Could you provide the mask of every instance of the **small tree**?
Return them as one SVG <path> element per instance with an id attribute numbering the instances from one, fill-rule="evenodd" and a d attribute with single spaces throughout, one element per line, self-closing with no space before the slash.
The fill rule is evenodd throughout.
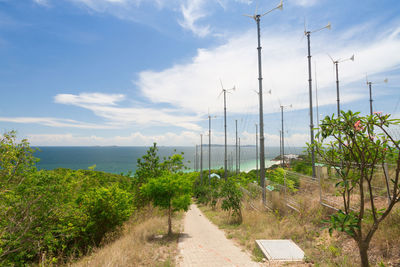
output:
<path id="1" fill-rule="evenodd" d="M 137 170 L 136 170 L 133 182 L 134 199 L 134 203 L 137 208 L 141 208 L 147 204 L 149 200 L 144 197 L 140 192 L 140 187 L 149 181 L 149 179 L 155 178 L 161 176 L 163 172 L 159 157 L 157 153 L 158 149 L 155 142 L 153 146 L 148 149 L 147 153 L 137 160 Z"/>
<path id="2" fill-rule="evenodd" d="M 237 219 L 240 224 L 242 221 L 241 203 L 242 197 L 243 194 L 235 180 L 231 179 L 233 178 L 228 178 L 228 180 L 224 182 L 222 186 L 220 195 L 222 199 L 222 203 L 221 208 L 224 210 L 228 211 L 232 211 L 232 215 L 236 216 Z"/>
<path id="3" fill-rule="evenodd" d="M 334 229 L 346 233 L 354 239 L 358 245 L 362 266 L 369 266 L 368 253 L 370 242 L 379 225 L 389 214 L 396 203 L 400 202 L 400 192 L 399 179 L 400 167 L 399 140 L 395 140 L 389 133 L 389 128 L 400 124 L 400 120 L 389 119 L 390 115 L 383 115 L 379 113 L 369 116 L 362 117 L 357 113 L 341 111 L 342 116 L 338 118 L 327 116 L 322 122 L 320 132 L 321 140 L 315 139 L 315 147 L 316 151 L 323 161 L 335 168 L 340 180 L 336 185 L 343 200 L 343 209 L 330 217 L 330 234 Z M 373 183 L 376 179 L 376 167 L 390 159 L 396 164 L 394 177 L 389 178 L 386 172 L 386 185 L 390 196 L 388 206 L 380 209 L 376 208 L 375 196 L 373 190 Z M 359 208 L 355 210 L 352 202 L 357 200 Z M 358 193 L 359 199 L 355 200 L 351 196 Z"/>
<path id="4" fill-rule="evenodd" d="M 145 184 L 141 187 L 141 191 L 143 195 L 147 197 L 152 201 L 154 205 L 167 210 L 168 214 L 168 235 L 172 235 L 172 223 L 171 219 L 173 212 L 181 210 L 187 211 L 189 206 L 191 202 L 191 196 L 192 182 L 189 177 L 191 176 L 181 173 L 173 173 L 165 172 L 161 177 L 157 178 L 152 178 Z"/>

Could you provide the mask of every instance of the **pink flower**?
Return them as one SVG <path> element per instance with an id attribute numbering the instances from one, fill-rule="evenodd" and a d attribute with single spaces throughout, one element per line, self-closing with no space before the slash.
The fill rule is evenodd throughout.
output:
<path id="1" fill-rule="evenodd" d="M 373 112 L 373 114 L 376 114 L 379 115 L 383 113 L 380 111 L 377 111 Z"/>
<path id="2" fill-rule="evenodd" d="M 364 127 L 360 126 L 361 122 L 359 119 L 354 125 L 355 130 L 358 131 L 362 130 L 363 128 Z"/>

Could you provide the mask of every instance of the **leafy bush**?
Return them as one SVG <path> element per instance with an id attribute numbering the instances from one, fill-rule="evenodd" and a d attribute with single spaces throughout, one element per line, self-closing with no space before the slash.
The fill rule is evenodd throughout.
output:
<path id="1" fill-rule="evenodd" d="M 242 193 L 239 186 L 234 180 L 234 179 L 231 178 L 229 179 L 223 183 L 221 190 L 221 194 L 222 202 L 221 208 L 224 210 L 232 212 L 232 215 L 237 217 L 238 222 L 241 223 L 242 221 L 241 205 Z"/>
<path id="2" fill-rule="evenodd" d="M 288 190 L 292 192 L 296 192 L 300 182 L 298 177 L 294 175 L 292 175 L 285 173 L 284 169 L 283 169 L 279 167 L 278 168 L 271 170 L 267 170 L 267 179 L 274 183 L 281 185 L 285 185 Z M 286 182 L 285 179 L 285 174 L 286 176 Z"/>
<path id="3" fill-rule="evenodd" d="M 11 266 L 29 265 L 44 258 L 48 261 L 53 263 L 58 260 L 62 260 L 72 254 L 82 255 L 91 246 L 99 244 L 105 233 L 114 229 L 130 216 L 132 210 L 132 193 L 131 178 L 129 177 L 88 170 L 77 170 L 60 169 L 49 171 L 43 170 L 37 171 L 35 165 L 36 159 L 32 156 L 33 151 L 26 140 L 17 143 L 15 132 L 4 134 L 0 141 L 0 265 Z"/>
<path id="4" fill-rule="evenodd" d="M 133 211 L 132 202 L 132 194 L 129 193 L 115 185 L 108 188 L 102 187 L 92 189 L 77 199 L 77 202 L 84 212 L 85 213 L 87 221 L 83 230 L 84 235 L 89 243 L 92 239 L 95 244 L 99 244 L 103 237 L 106 233 L 114 230 L 130 217 Z"/>

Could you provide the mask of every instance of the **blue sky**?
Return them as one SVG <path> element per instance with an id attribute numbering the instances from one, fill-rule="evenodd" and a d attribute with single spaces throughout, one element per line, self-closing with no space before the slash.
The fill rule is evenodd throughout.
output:
<path id="1" fill-rule="evenodd" d="M 218 96 L 221 90 L 220 78 L 227 89 L 236 86 L 237 90 L 227 96 L 229 143 L 233 144 L 236 119 L 242 144 L 255 144 L 255 125 L 258 121 L 256 23 L 242 14 L 253 14 L 257 5 L 260 12 L 267 11 L 278 5 L 280 0 L 249 1 L 242 0 L 0 0 L 0 131 L 16 130 L 21 138 L 28 138 L 32 145 L 149 145 L 153 142 L 163 145 L 193 145 L 200 142 L 200 134 L 208 131 L 207 112 L 217 117 L 212 121 L 213 143 L 223 143 L 223 98 Z M 400 2 L 396 0 L 335 1 L 321 0 L 285 0 L 283 11 L 277 10 L 263 17 L 261 23 L 264 90 L 272 93 L 264 95 L 266 145 L 279 146 L 280 112 L 279 106 L 292 104 L 292 108 L 285 109 L 285 133 L 287 146 L 298 146 L 309 140 L 308 97 L 306 42 L 303 34 L 305 20 L 307 29 L 313 30 L 331 23 L 333 29 L 312 33 L 311 44 L 314 80 L 316 71 L 320 117 L 336 112 L 336 91 L 333 65 L 328 54 L 335 59 L 345 59 L 354 54 L 356 60 L 339 63 L 341 104 L 343 110 L 351 109 L 365 114 L 369 112 L 369 98 L 366 77 L 373 82 L 374 109 L 400 118 Z M 390 79 L 388 84 L 381 82 L 386 78 Z"/>

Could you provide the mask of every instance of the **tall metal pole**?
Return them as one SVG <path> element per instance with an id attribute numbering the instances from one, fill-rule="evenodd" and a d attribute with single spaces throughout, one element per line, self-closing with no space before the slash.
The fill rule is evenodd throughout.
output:
<path id="1" fill-rule="evenodd" d="M 316 176 L 315 167 L 315 163 L 314 142 L 314 136 L 313 127 L 314 129 L 313 120 L 313 115 L 312 94 L 312 87 L 311 66 L 311 59 L 310 38 L 310 31 L 305 32 L 307 36 L 308 50 L 308 64 L 309 80 L 308 78 L 309 86 L 309 102 L 310 108 L 309 106 L 310 112 L 310 136 L 312 148 L 311 150 L 312 170 L 312 176 L 315 180 Z"/>
<path id="2" fill-rule="evenodd" d="M 338 67 L 338 63 L 340 62 L 336 61 L 334 62 L 336 69 L 336 81 L 337 97 L 337 115 L 339 119 L 340 116 L 340 103 L 339 88 L 339 84 Z"/>
<path id="3" fill-rule="evenodd" d="M 282 148 L 282 130 L 279 131 L 280 137 L 280 164 L 283 168 L 283 164 L 282 157 L 283 159 Z"/>
<path id="4" fill-rule="evenodd" d="M 240 148 L 241 150 L 240 145 L 240 136 L 239 139 L 239 150 L 238 154 L 239 152 L 238 161 L 239 164 L 238 167 L 239 165 L 238 170 L 240 174 L 240 151 L 241 153 Z"/>
<path id="5" fill-rule="evenodd" d="M 224 164 L 224 172 L 225 170 L 224 177 L 226 181 L 227 179 L 227 133 L 226 116 L 226 90 L 222 91 L 224 92 L 224 124 L 225 142 L 225 147 Z"/>
<path id="6" fill-rule="evenodd" d="M 236 156 L 235 161 L 236 165 L 235 163 L 235 170 L 237 175 L 238 173 L 238 140 L 237 125 L 237 120 L 235 120 L 235 131 L 236 135 L 235 142 L 235 152 Z"/>
<path id="7" fill-rule="evenodd" d="M 319 112 L 318 95 L 318 91 L 317 80 L 317 76 L 316 63 L 314 60 L 315 74 L 315 87 L 316 93 L 315 91 L 316 95 L 316 104 L 317 120 L 317 126 L 319 132 L 320 125 L 319 127 L 320 116 Z M 320 140 L 320 136 L 318 136 L 318 140 Z"/>
<path id="8" fill-rule="evenodd" d="M 283 114 L 283 110 L 284 106 L 281 106 L 281 131 L 282 147 L 282 167 L 286 166 L 285 165 L 285 160 L 284 143 L 284 131 Z"/>
<path id="9" fill-rule="evenodd" d="M 340 112 L 340 103 L 339 86 L 339 82 L 338 65 L 339 61 L 334 61 L 335 66 L 336 70 L 336 81 L 337 97 L 337 116 L 339 119 L 341 115 Z M 341 142 L 339 142 L 339 149 L 341 152 L 341 146 L 342 148 Z M 339 139 L 341 138 L 341 134 L 339 131 Z"/>
<path id="10" fill-rule="evenodd" d="M 196 173 L 197 169 L 197 145 L 195 145 L 195 149 L 194 162 L 193 161 L 194 165 L 194 170 Z"/>
<path id="11" fill-rule="evenodd" d="M 258 54 L 258 69 L 259 75 L 258 79 L 259 83 L 259 104 L 260 111 L 259 109 L 260 138 L 260 184 L 262 188 L 262 199 L 264 205 L 266 202 L 265 179 L 265 155 L 264 148 L 265 150 L 264 143 L 264 134 L 263 111 L 263 103 L 262 80 L 262 76 L 261 53 L 261 48 L 262 50 L 260 39 L 260 15 L 256 15 L 257 28 L 258 42 L 258 48 L 257 46 Z"/>
<path id="12" fill-rule="evenodd" d="M 369 99 L 370 103 L 370 115 L 374 114 L 373 113 L 372 102 L 373 102 L 372 97 L 372 82 L 367 82 L 369 86 L 369 91 L 370 101 Z"/>
<path id="13" fill-rule="evenodd" d="M 258 166 L 258 126 L 259 125 L 255 124 L 256 128 L 256 179 L 258 180 L 259 173 Z"/>
<path id="14" fill-rule="evenodd" d="M 200 171 L 199 170 L 199 160 L 198 149 L 198 145 L 196 145 L 196 172 Z"/>
<path id="15" fill-rule="evenodd" d="M 209 120 L 209 145 L 208 149 L 209 149 L 208 158 L 209 162 L 208 160 L 209 173 L 208 182 L 210 185 L 211 173 L 211 117 L 210 115 L 208 116 Z"/>
<path id="16" fill-rule="evenodd" d="M 201 139 L 200 152 L 200 176 L 201 182 L 203 185 L 203 137 L 202 139 L 203 135 L 204 134 L 200 134 Z"/>

